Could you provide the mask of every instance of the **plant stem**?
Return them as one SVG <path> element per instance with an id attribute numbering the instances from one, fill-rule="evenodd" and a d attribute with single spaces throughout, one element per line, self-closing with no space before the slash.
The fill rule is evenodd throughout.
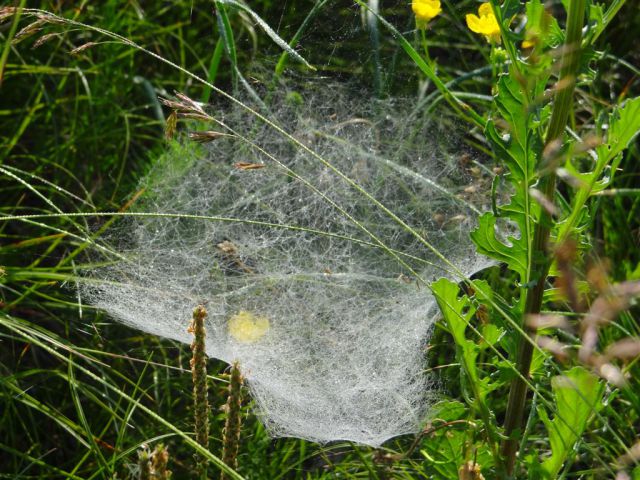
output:
<path id="1" fill-rule="evenodd" d="M 207 315 L 206 309 L 201 304 L 194 309 L 192 322 L 189 331 L 194 334 L 194 340 L 191 346 L 192 352 L 191 366 L 193 379 L 194 413 L 195 430 L 197 442 L 206 449 L 208 449 L 209 431 L 209 409 L 207 389 L 207 380 L 205 344 L 205 333 L 204 320 Z M 197 467 L 199 478 L 207 479 L 207 459 L 200 455 L 196 455 Z"/>
<path id="2" fill-rule="evenodd" d="M 572 105 L 575 82 L 580 60 L 580 49 L 586 4 L 586 0 L 570 0 L 567 21 L 566 37 L 563 49 L 559 79 L 552 116 L 545 140 L 545 148 L 561 141 Z M 533 343 L 531 338 L 521 337 L 518 345 L 516 367 L 520 375 L 513 380 L 511 385 L 504 426 L 505 439 L 502 445 L 502 459 L 504 471 L 509 475 L 513 473 L 518 442 L 516 433 L 521 429 L 525 411 L 527 384 L 524 379 L 528 378 L 533 354 Z M 543 208 L 540 215 L 540 221 L 536 224 L 532 247 L 531 279 L 536 282 L 533 288 L 525 291 L 526 296 L 523 320 L 529 315 L 539 313 L 541 309 L 546 280 L 551 262 L 547 254 L 547 245 L 553 220 L 548 212 Z M 549 201 L 553 202 L 556 180 L 555 169 L 543 164 L 537 169 L 542 172 L 538 187 Z"/>
<path id="3" fill-rule="evenodd" d="M 420 29 L 422 45 L 424 52 L 425 58 L 430 68 L 435 71 L 433 60 L 431 58 L 429 54 L 428 45 L 426 35 L 426 28 L 421 28 L 423 29 Z"/>
<path id="4" fill-rule="evenodd" d="M 230 467 L 235 470 L 237 469 L 237 458 L 239 446 L 241 426 L 241 389 L 243 381 L 239 367 L 238 362 L 234 362 L 231 369 L 227 402 L 225 406 L 226 417 L 225 426 L 223 432 L 223 441 L 222 460 Z M 228 480 L 230 477 L 222 470 L 220 480 Z"/>

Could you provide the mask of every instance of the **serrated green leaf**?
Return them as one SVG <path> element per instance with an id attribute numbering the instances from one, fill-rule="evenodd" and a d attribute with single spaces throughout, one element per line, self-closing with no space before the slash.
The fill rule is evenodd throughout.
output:
<path id="1" fill-rule="evenodd" d="M 599 4 L 594 2 L 590 2 L 588 11 L 589 31 L 590 36 L 596 38 L 603 32 L 606 27 L 606 24 L 604 16 L 604 11 L 603 6 Z"/>
<path id="2" fill-rule="evenodd" d="M 640 132 L 640 97 L 636 97 L 628 100 L 614 110 L 609 117 L 609 123 L 606 143 L 599 146 L 596 150 L 599 160 L 607 163 L 628 147 L 631 142 Z"/>
<path id="3" fill-rule="evenodd" d="M 549 478 L 556 478 L 566 459 L 586 429 L 590 417 L 602 406 L 601 402 L 604 389 L 597 377 L 582 367 L 574 367 L 563 375 L 554 377 L 551 382 L 555 400 L 556 412 L 555 417 L 551 420 L 542 408 L 538 411 L 547 429 L 551 446 L 552 455 L 541 464 Z"/>
<path id="4" fill-rule="evenodd" d="M 460 292 L 459 286 L 455 283 L 447 279 L 443 278 L 432 284 L 432 289 L 438 305 L 456 345 L 457 355 L 467 374 L 471 382 L 477 384 L 479 380 L 475 361 L 479 350 L 476 343 L 466 338 L 465 332 L 470 320 L 475 312 L 475 308 L 471 303 L 466 295 L 459 296 Z"/>
<path id="5" fill-rule="evenodd" d="M 445 278 L 441 278 L 432 284 L 432 290 L 449 329 L 457 344 L 463 344 L 468 341 L 465 336 L 465 331 L 470 320 L 475 312 L 475 308 L 471 303 L 466 295 L 460 295 L 460 288 L 457 283 Z"/>
<path id="6" fill-rule="evenodd" d="M 473 432 L 468 427 L 456 429 L 452 428 L 439 430 L 432 435 L 424 438 L 420 451 L 426 460 L 422 470 L 424 478 L 457 479 L 460 467 L 465 462 L 473 440 Z M 494 460 L 484 444 L 477 444 L 473 449 L 475 462 L 485 470 L 493 466 Z"/>
<path id="7" fill-rule="evenodd" d="M 608 118 L 608 130 L 606 142 L 596 148 L 596 154 L 597 158 L 593 170 L 589 172 L 579 172 L 569 158 L 565 164 L 565 169 L 581 181 L 582 186 L 577 190 L 573 198 L 571 212 L 568 218 L 559 223 L 557 237 L 560 242 L 571 233 L 584 229 L 588 218 L 585 205 L 590 196 L 607 188 L 613 179 L 613 175 L 622 157 L 623 152 L 640 132 L 640 96 L 626 101 L 615 109 Z"/>
<path id="8" fill-rule="evenodd" d="M 558 45 L 562 40 L 564 35 L 555 18 L 545 10 L 544 6 L 540 0 L 530 0 L 526 5 L 526 9 L 527 23 L 526 27 L 527 33 L 527 38 L 538 38 L 541 44 L 545 47 L 552 47 Z M 545 66 L 550 65 L 546 61 Z"/>
<path id="9" fill-rule="evenodd" d="M 492 213 L 485 213 L 479 219 L 477 228 L 470 234 L 472 239 L 476 245 L 479 253 L 486 255 L 494 259 L 507 264 L 510 269 L 518 273 L 519 277 L 522 279 L 526 278 L 527 272 L 527 262 L 528 244 L 527 239 L 520 235 L 519 237 L 509 236 L 506 239 L 509 244 L 505 243 L 499 239 L 496 230 L 496 219 Z M 521 222 L 518 222 L 518 227 L 521 228 Z"/>
<path id="10" fill-rule="evenodd" d="M 466 337 L 466 331 L 471 319 L 477 310 L 466 294 L 460 296 L 460 287 L 452 281 L 443 278 L 432 284 L 432 290 L 445 320 L 447 326 L 454 339 L 456 346 L 456 356 L 469 380 L 469 386 L 473 389 L 478 401 L 482 403 L 487 394 L 499 386 L 495 383 L 492 383 L 490 378 L 486 377 L 481 378 L 476 362 L 477 357 L 482 349 L 480 343 Z M 473 400 L 465 393 L 468 402 L 472 404 Z M 487 282 L 478 282 L 477 288 L 482 288 L 482 284 Z"/>
<path id="11" fill-rule="evenodd" d="M 508 173 L 505 177 L 512 186 L 514 192 L 507 204 L 498 207 L 499 216 L 508 218 L 519 229 L 515 235 L 506 236 L 497 232 L 496 227 L 497 218 L 488 212 L 480 218 L 478 228 L 471 233 L 472 239 L 481 253 L 508 265 L 510 269 L 518 273 L 521 284 L 529 283 L 530 247 L 533 230 L 533 224 L 539 216 L 540 206 L 531 200 L 528 192 L 536 180 L 535 172 L 536 160 L 541 149 L 540 137 L 534 127 L 534 116 L 523 86 L 510 75 L 502 75 L 498 81 L 495 102 L 498 112 L 508 125 L 508 131 L 501 135 L 494 120 L 487 122 L 485 133 L 497 157 L 508 169 Z"/>
<path id="12" fill-rule="evenodd" d="M 496 344 L 500 339 L 505 331 L 494 324 L 486 324 L 481 327 L 481 331 L 483 338 L 483 342 L 480 348 L 485 349 Z"/>

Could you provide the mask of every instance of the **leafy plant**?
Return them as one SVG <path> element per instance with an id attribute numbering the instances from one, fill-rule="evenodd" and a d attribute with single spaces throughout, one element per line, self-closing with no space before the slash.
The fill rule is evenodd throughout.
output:
<path id="1" fill-rule="evenodd" d="M 521 337 L 515 349 L 503 346 L 515 363 L 517 374 L 512 381 L 506 413 L 502 454 L 494 456 L 502 475 L 514 473 L 517 449 L 523 434 L 526 396 L 535 345 L 535 330 L 526 331 L 526 317 L 540 313 L 546 292 L 552 287 L 546 282 L 552 263 L 553 243 L 559 244 L 570 236 L 580 238 L 580 244 L 586 244 L 588 220 L 584 206 L 588 198 L 609 186 L 623 151 L 640 130 L 639 116 L 635 114 L 640 98 L 631 99 L 616 106 L 610 114 L 608 134 L 593 151 L 579 145 L 585 141 L 565 134 L 566 121 L 573 108 L 574 87 L 585 70 L 591 57 L 590 44 L 601 32 L 602 16 L 591 11 L 590 21 L 596 21 L 595 32 L 582 38 L 586 1 L 568 1 L 566 33 L 559 32 L 557 21 L 546 12 L 537 0 L 526 4 L 527 20 L 526 35 L 528 46 L 533 49 L 525 57 L 514 44 L 517 38 L 510 29 L 511 20 L 518 10 L 513 2 L 492 5 L 499 22 L 505 49 L 510 62 L 496 80 L 493 117 L 486 123 L 485 134 L 497 159 L 507 170 L 504 180 L 510 184 L 509 199 L 479 218 L 478 228 L 470 234 L 479 251 L 504 264 L 513 272 L 518 287 L 517 294 L 509 300 L 509 312 L 501 310 L 508 321 L 507 330 Z M 548 478 L 555 478 L 573 446 L 585 430 L 587 419 L 597 410 L 602 388 L 591 374 L 577 367 L 551 382 L 556 396 L 557 415 L 552 425 L 545 413 L 540 414 L 549 430 L 552 456 L 541 465 Z M 488 377 L 478 378 L 475 363 L 478 347 L 463 334 L 475 312 L 466 295 L 458 299 L 458 286 L 444 280 L 432 285 L 440 306 L 461 355 L 461 367 L 478 388 L 488 382 Z M 552 46 L 557 45 L 559 36 L 564 39 L 559 73 L 553 95 L 545 95 L 553 62 L 550 57 Z M 562 166 L 577 187 L 565 197 L 556 191 L 556 170 Z M 479 301 L 488 308 L 497 306 L 485 286 L 477 289 Z M 579 171 L 584 150 L 589 150 L 594 166 L 587 172 Z M 472 402 L 483 405 L 487 398 L 479 389 Z M 492 422 L 483 411 L 484 423 Z M 570 394 L 573 407 L 569 409 L 567 402 Z"/>

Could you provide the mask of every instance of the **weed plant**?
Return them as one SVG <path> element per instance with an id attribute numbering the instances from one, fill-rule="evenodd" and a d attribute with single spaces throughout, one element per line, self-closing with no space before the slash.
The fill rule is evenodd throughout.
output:
<path id="1" fill-rule="evenodd" d="M 0 475 L 7 478 L 190 478 L 196 475 L 262 479 L 343 478 L 640 478 L 640 411 L 638 306 L 640 272 L 637 134 L 640 130 L 639 52 L 631 34 L 640 24 L 637 4 L 622 0 L 600 3 L 583 0 L 472 3 L 419 0 L 413 4 L 366 1 L 269 2 L 79 2 L 73 5 L 22 0 L 1 8 L 0 213 L 1 370 Z M 291 388 L 276 389 L 277 371 L 260 382 L 265 357 L 253 356 L 270 331 L 286 332 L 295 342 L 268 345 L 299 345 L 314 358 L 336 346 L 332 371 L 320 370 L 325 363 L 277 364 L 288 385 L 307 369 L 320 399 L 319 377 L 337 376 L 342 394 L 355 382 L 361 394 L 337 400 L 333 429 L 319 432 L 310 415 L 291 415 L 305 430 L 270 416 L 275 392 L 285 392 L 280 408 L 292 405 Z M 224 361 L 208 361 L 209 441 L 195 437 L 191 378 L 188 325 L 192 309 L 208 300 L 207 354 L 234 364 L 231 380 Z M 389 390 L 414 395 L 413 421 L 403 424 Z M 237 178 L 251 178 L 249 191 L 262 195 L 243 204 Z M 171 259 L 166 238 L 178 239 L 191 253 Z M 295 192 L 309 210 L 283 203 L 277 192 Z M 368 409 L 377 413 L 374 431 L 345 434 L 346 427 L 371 425 Z M 203 193 L 193 181 L 214 176 L 216 191 Z M 137 256 L 140 236 L 163 240 Z M 295 318 L 307 298 L 306 336 Z M 325 321 L 337 341 L 308 329 Z M 141 271 L 152 294 L 139 293 Z M 241 394 L 240 370 L 253 397 Z M 242 228 L 231 229 L 224 208 Z M 179 197 L 180 178 L 192 181 Z M 211 258 L 211 269 L 203 272 L 202 259 Z M 179 272 L 167 284 L 168 266 Z M 382 420 L 397 427 L 380 432 Z"/>

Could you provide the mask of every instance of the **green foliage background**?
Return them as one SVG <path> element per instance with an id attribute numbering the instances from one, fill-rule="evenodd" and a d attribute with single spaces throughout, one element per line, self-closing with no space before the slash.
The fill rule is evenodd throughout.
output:
<path id="1" fill-rule="evenodd" d="M 130 330 L 77 301 L 73 286 L 89 242 L 71 234 L 83 228 L 98 235 L 111 220 L 62 218 L 55 220 L 0 221 L 0 375 L 0 477 L 14 478 L 126 478 L 141 446 L 163 441 L 169 448 L 174 478 L 190 478 L 193 448 L 185 439 L 193 429 L 188 348 Z M 192 81 L 185 73 L 85 29 L 48 24 L 35 25 L 32 35 L 15 36 L 36 19 L 7 17 L 0 26 L 2 83 L 0 89 L 0 190 L 2 216 L 60 212 L 116 211 L 125 207 L 151 162 L 165 150 L 165 115 L 157 97 L 178 90 L 203 101 L 216 100 L 211 90 Z M 13 2 L 117 33 L 228 91 L 238 88 L 238 71 L 251 83 L 264 86 L 283 76 L 324 78 L 353 83 L 367 96 L 415 96 L 422 87 L 430 93 L 419 98 L 427 111 L 447 107 L 396 39 L 382 28 L 374 36 L 363 24 L 362 8 L 350 1 L 251 1 L 250 8 L 284 39 L 291 39 L 313 10 L 297 51 L 318 70 L 313 72 L 292 58 L 278 66 L 281 50 L 247 14 L 231 9 L 227 18 L 209 2 L 184 1 L 162 2 L 110 0 L 102 2 Z M 238 473 L 247 478 L 458 478 L 458 469 L 469 460 L 478 462 L 486 478 L 492 478 L 493 460 L 484 439 L 503 420 L 512 368 L 492 350 L 513 354 L 516 339 L 500 337 L 510 326 L 492 311 L 490 325 L 482 324 L 473 314 L 481 305 L 477 293 L 496 291 L 500 298 L 510 298 L 515 276 L 496 266 L 473 284 L 476 296 L 441 286 L 439 301 L 445 317 L 434 335 L 429 357 L 446 393 L 423 437 L 394 439 L 378 450 L 342 443 L 321 446 L 294 439 L 270 440 L 246 403 Z M 526 462 L 530 466 L 545 458 L 548 470 L 567 478 L 613 478 L 613 462 L 637 441 L 640 421 L 639 370 L 634 360 L 628 367 L 629 387 L 620 389 L 593 382 L 574 369 L 567 374 L 595 396 L 573 398 L 553 379 L 557 366 L 552 358 L 534 358 L 534 384 L 543 396 L 557 400 L 550 412 L 533 405 Z M 587 198 L 585 214 L 577 223 L 590 242 L 583 264 L 607 264 L 610 283 L 640 279 L 640 149 L 636 139 L 618 161 L 611 194 Z M 579 86 L 569 124 L 577 132 L 589 118 L 602 125 L 616 103 L 640 94 L 640 49 L 633 33 L 640 28 L 640 11 L 634 1 L 627 1 L 600 37 L 589 70 Z M 429 29 L 429 52 L 438 65 L 438 76 L 483 114 L 490 111 L 494 63 L 485 40 L 467 30 L 463 14 L 477 10 L 475 2 L 443 2 L 444 12 Z M 408 2 L 382 2 L 380 13 L 420 49 Z M 602 346 L 638 333 L 637 307 L 632 307 L 600 333 Z M 599 405 L 597 416 L 579 412 L 571 420 L 581 434 L 574 450 L 560 453 L 557 438 L 571 435 L 556 418 L 591 402 Z M 472 129 L 463 139 L 490 169 L 499 137 Z M 225 364 L 211 363 L 211 404 L 221 406 L 225 401 Z M 218 456 L 224 413 L 214 409 L 210 450 Z M 563 20 L 560 3 L 547 6 Z M 563 311 L 563 304 L 549 301 L 546 307 Z M 225 27 L 233 33 L 233 42 L 226 45 Z M 631 466 L 628 472 L 640 479 L 639 469 Z M 454 128 L 464 120 L 448 118 Z"/>

